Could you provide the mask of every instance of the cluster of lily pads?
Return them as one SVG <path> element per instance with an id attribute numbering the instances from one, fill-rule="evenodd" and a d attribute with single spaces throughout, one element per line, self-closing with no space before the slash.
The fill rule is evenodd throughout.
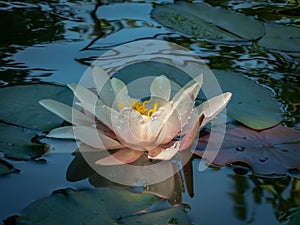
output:
<path id="1" fill-rule="evenodd" d="M 240 43 L 247 44 L 247 42 L 256 42 L 256 44 L 262 47 L 273 50 L 279 50 L 294 55 L 299 56 L 300 51 L 299 44 L 299 27 L 281 25 L 273 22 L 264 22 L 249 16 L 226 9 L 222 7 L 216 7 L 203 3 L 192 3 L 180 1 L 172 4 L 157 5 L 152 11 L 152 18 L 164 26 L 181 33 L 195 38 L 221 42 Z"/>

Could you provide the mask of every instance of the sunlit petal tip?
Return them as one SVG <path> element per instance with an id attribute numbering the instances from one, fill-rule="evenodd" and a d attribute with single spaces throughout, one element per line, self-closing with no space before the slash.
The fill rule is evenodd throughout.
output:
<path id="1" fill-rule="evenodd" d="M 66 139 L 75 139 L 73 132 L 73 127 L 71 126 L 66 126 L 64 127 L 60 127 L 52 130 L 45 136 L 49 138 Z"/>
<path id="2" fill-rule="evenodd" d="M 230 92 L 225 92 L 227 93 L 223 93 L 223 95 L 225 102 L 227 102 L 228 103 L 232 97 L 232 93 Z"/>
<path id="3" fill-rule="evenodd" d="M 50 99 L 43 99 L 39 101 L 40 106 L 41 105 L 49 111 L 55 114 L 68 122 L 72 122 L 72 109 L 71 107 L 64 104 L 60 102 Z"/>
<path id="4" fill-rule="evenodd" d="M 200 126 L 204 126 L 218 115 L 226 106 L 229 102 L 232 96 L 232 93 L 228 92 L 222 94 L 209 99 L 205 102 L 198 106 L 197 106 L 196 110 L 197 110 L 199 114 L 204 114 L 205 117 L 203 122 Z"/>
<path id="5" fill-rule="evenodd" d="M 169 79 L 164 75 L 162 75 L 155 78 L 154 79 L 151 84 L 150 89 L 151 96 L 153 96 L 158 97 L 167 101 L 170 99 L 171 91 L 171 85 Z"/>

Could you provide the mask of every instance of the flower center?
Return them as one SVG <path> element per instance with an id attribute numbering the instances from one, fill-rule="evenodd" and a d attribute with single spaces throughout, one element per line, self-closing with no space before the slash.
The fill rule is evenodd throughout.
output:
<path id="1" fill-rule="evenodd" d="M 127 106 L 137 111 L 141 114 L 147 116 L 149 119 L 153 113 L 154 114 L 157 111 L 158 103 L 154 103 L 152 109 L 149 109 L 145 106 L 152 100 L 147 100 L 142 102 L 134 100 L 135 99 L 130 99 L 131 101 L 131 103 L 128 101 L 125 102 Z M 121 109 L 123 109 L 125 105 L 120 102 L 118 102 L 118 107 Z"/>

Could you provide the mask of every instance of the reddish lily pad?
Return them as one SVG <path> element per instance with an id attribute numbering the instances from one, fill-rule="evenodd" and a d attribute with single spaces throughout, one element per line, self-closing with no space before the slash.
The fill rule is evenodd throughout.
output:
<path id="1" fill-rule="evenodd" d="M 209 134 L 199 138 L 197 149 L 194 153 L 206 159 L 212 163 L 218 165 L 226 165 L 237 162 L 247 163 L 253 170 L 256 173 L 264 175 L 271 174 L 286 174 L 292 169 L 300 170 L 300 131 L 279 125 L 272 128 L 260 131 L 253 130 L 244 126 L 229 124 L 220 150 L 211 148 L 204 150 L 209 140 L 212 145 L 219 140 L 210 140 L 209 139 Z M 219 133 L 223 131 L 223 127 L 217 126 L 213 128 L 214 132 Z"/>

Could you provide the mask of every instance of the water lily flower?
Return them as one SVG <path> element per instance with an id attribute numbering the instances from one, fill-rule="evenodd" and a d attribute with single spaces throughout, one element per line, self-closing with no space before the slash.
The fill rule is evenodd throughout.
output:
<path id="1" fill-rule="evenodd" d="M 59 116 L 68 122 L 72 123 L 72 126 L 61 127 L 53 130 L 48 134 L 48 137 L 59 138 L 74 138 L 100 151 L 110 151 L 112 154 L 96 161 L 96 164 L 105 165 L 114 165 L 134 162 L 144 154 L 146 154 L 148 158 L 158 160 L 171 160 L 177 152 L 189 148 L 198 134 L 199 128 L 205 125 L 217 115 L 227 104 L 231 97 L 231 93 L 225 93 L 210 99 L 195 108 L 194 103 L 202 84 L 202 74 L 188 83 L 170 100 L 171 94 L 171 87 L 170 82 L 166 76 L 159 76 L 154 79 L 151 84 L 150 89 L 151 97 L 146 100 L 136 99 L 129 96 L 127 87 L 122 81 L 116 78 L 110 78 L 105 71 L 98 67 L 93 67 L 93 80 L 97 90 L 88 89 L 77 84 L 69 84 L 68 86 L 73 92 L 75 96 L 78 100 L 75 104 L 81 109 L 77 109 L 51 99 L 44 99 L 40 101 L 40 104 L 53 113 Z"/>

